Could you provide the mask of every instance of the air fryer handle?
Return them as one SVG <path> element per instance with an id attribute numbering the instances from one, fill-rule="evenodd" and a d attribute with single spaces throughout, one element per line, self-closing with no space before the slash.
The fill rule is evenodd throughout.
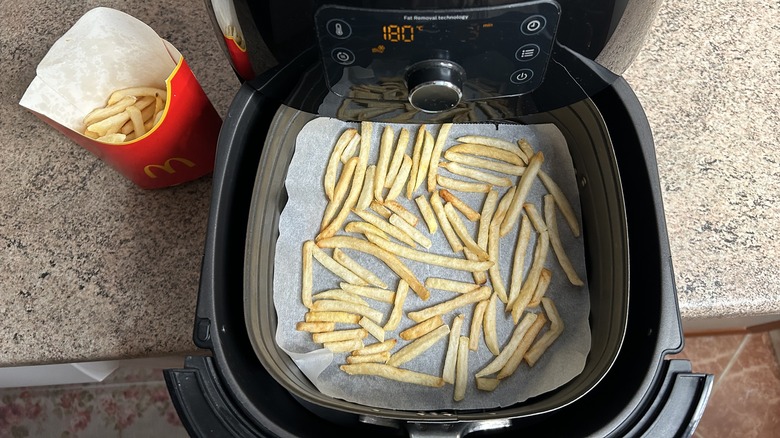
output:
<path id="1" fill-rule="evenodd" d="M 474 432 L 485 431 L 496 431 L 511 426 L 511 421 L 508 419 L 496 419 L 490 420 L 450 423 L 407 423 L 406 428 L 410 438 L 462 438 Z"/>

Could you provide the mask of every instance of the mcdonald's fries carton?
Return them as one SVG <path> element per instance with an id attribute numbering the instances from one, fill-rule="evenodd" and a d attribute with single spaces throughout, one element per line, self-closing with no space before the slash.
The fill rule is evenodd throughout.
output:
<path id="1" fill-rule="evenodd" d="M 100 7 L 87 12 L 53 45 L 37 67 L 35 76 L 19 103 L 71 139 L 98 157 L 142 189 L 168 188 L 212 173 L 217 140 L 222 121 L 179 51 L 144 23 L 129 15 L 113 9 Z"/>
<path id="2" fill-rule="evenodd" d="M 211 0 L 215 18 L 222 32 L 228 52 L 235 70 L 242 79 L 247 80 L 251 79 L 256 76 L 248 56 L 242 30 L 238 20 L 233 1 L 229 0 Z"/>

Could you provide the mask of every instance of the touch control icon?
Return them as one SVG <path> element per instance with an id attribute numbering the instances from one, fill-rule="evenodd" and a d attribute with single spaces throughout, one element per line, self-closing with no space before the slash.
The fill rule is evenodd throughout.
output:
<path id="1" fill-rule="evenodd" d="M 326 27 L 329 34 L 333 37 L 340 39 L 345 39 L 350 36 L 352 31 L 350 26 L 346 21 L 339 19 L 332 19 L 327 22 Z"/>
<path id="2" fill-rule="evenodd" d="M 529 69 L 521 69 L 514 72 L 510 77 L 510 81 L 515 84 L 522 84 L 530 81 L 533 76 L 533 71 Z"/>
<path id="3" fill-rule="evenodd" d="M 517 50 L 515 54 L 515 58 L 520 61 L 529 61 L 533 59 L 540 53 L 540 49 L 538 45 L 534 44 L 526 44 L 521 47 Z"/>
<path id="4" fill-rule="evenodd" d="M 355 60 L 355 55 L 349 50 L 345 48 L 335 48 L 331 53 L 332 59 L 338 63 L 344 65 L 348 65 L 352 64 Z"/>
<path id="5" fill-rule="evenodd" d="M 538 33 L 543 30 L 546 25 L 546 20 L 544 16 L 538 15 L 534 15 L 524 20 L 521 26 L 521 32 L 526 35 L 533 35 Z"/>

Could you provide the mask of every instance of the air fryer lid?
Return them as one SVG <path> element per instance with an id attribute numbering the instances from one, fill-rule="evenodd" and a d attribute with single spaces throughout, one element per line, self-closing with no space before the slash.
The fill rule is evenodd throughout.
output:
<path id="1" fill-rule="evenodd" d="M 591 351 L 582 373 L 566 385 L 553 392 L 521 404 L 491 412 L 489 418 L 506 418 L 524 416 L 553 410 L 573 402 L 594 387 L 608 371 L 619 351 L 627 319 L 628 293 L 628 251 L 626 239 L 626 224 L 620 183 L 609 137 L 598 112 L 591 102 L 582 103 L 547 114 L 539 122 L 554 123 L 566 137 L 580 184 L 584 235 L 591 289 L 591 328 L 593 336 Z M 286 202 L 284 182 L 298 132 L 314 116 L 282 106 L 277 115 L 265 143 L 264 159 L 258 169 L 249 219 L 245 263 L 245 313 L 249 337 L 260 360 L 268 372 L 292 394 L 316 406 L 367 416 L 411 420 L 452 420 L 454 414 L 460 419 L 475 420 L 488 418 L 481 412 L 431 412 L 421 413 L 371 408 L 325 397 L 317 391 L 289 358 L 273 341 L 277 322 L 272 301 L 272 286 L 274 257 L 279 215 Z"/>

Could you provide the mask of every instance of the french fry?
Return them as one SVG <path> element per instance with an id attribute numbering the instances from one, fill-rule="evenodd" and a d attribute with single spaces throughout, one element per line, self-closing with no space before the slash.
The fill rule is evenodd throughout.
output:
<path id="1" fill-rule="evenodd" d="M 398 256 L 407 259 L 439 266 L 451 269 L 467 271 L 472 272 L 485 271 L 495 264 L 491 261 L 474 261 L 446 256 L 421 251 L 405 246 L 371 235 L 366 235 L 367 239 L 378 247 Z"/>
<path id="2" fill-rule="evenodd" d="M 481 214 L 474 210 L 463 201 L 452 193 L 445 189 L 441 189 L 438 193 L 443 201 L 451 204 L 468 218 L 472 222 L 479 220 Z M 485 192 L 486 194 L 489 190 Z"/>
<path id="3" fill-rule="evenodd" d="M 497 176 L 493 174 L 476 169 L 461 165 L 461 164 L 453 162 L 442 162 L 438 165 L 454 174 L 492 185 L 502 187 L 508 187 L 512 186 L 512 182 L 509 178 Z"/>
<path id="4" fill-rule="evenodd" d="M 363 317 L 359 320 L 358 324 L 376 339 L 380 342 L 383 342 L 385 339 L 385 333 L 384 329 L 375 322 L 365 317 Z"/>
<path id="5" fill-rule="evenodd" d="M 386 340 L 382 342 L 378 342 L 373 344 L 367 345 L 360 349 L 353 352 L 353 355 L 357 356 L 362 355 L 372 355 L 380 353 L 389 352 L 397 344 L 397 340 L 393 338 Z"/>
<path id="6" fill-rule="evenodd" d="M 353 157 L 345 164 L 341 174 L 335 186 L 332 198 L 328 203 L 324 212 L 321 224 L 321 231 L 328 225 L 335 215 L 342 203 L 347 193 L 347 190 L 354 174 L 355 169 L 358 163 L 358 157 Z"/>
<path id="7" fill-rule="evenodd" d="M 347 302 L 349 302 L 360 305 L 369 306 L 369 304 L 364 300 L 356 295 L 350 293 L 343 290 L 337 289 L 331 289 L 313 295 L 312 298 L 313 301 L 323 299 L 329 299 Z"/>
<path id="8" fill-rule="evenodd" d="M 361 286 L 343 282 L 339 284 L 343 290 L 352 294 L 368 298 L 377 301 L 388 303 L 393 303 L 395 299 L 395 292 L 393 291 L 382 288 L 367 286 Z"/>
<path id="9" fill-rule="evenodd" d="M 499 226 L 498 221 L 493 221 L 490 226 L 488 236 L 488 246 L 489 260 L 495 263 L 489 268 L 488 273 L 490 277 L 492 286 L 498 297 L 503 303 L 507 303 L 508 299 L 506 291 L 506 287 L 500 271 L 499 262 L 498 264 L 500 253 L 500 243 Z"/>
<path id="10" fill-rule="evenodd" d="M 387 288 L 387 284 L 371 271 L 361 265 L 338 248 L 333 250 L 333 258 L 338 262 L 367 282 L 369 284 L 381 288 Z"/>
<path id="11" fill-rule="evenodd" d="M 448 150 L 456 153 L 472 155 L 477 155 L 486 158 L 502 161 L 507 163 L 521 166 L 525 164 L 516 152 L 512 151 L 512 152 L 491 146 L 476 144 L 463 143 L 451 147 Z"/>
<path id="12" fill-rule="evenodd" d="M 377 227 L 373 225 L 366 222 L 349 222 L 344 229 L 346 232 L 364 234 L 371 233 L 386 239 L 389 239 L 389 236 L 383 231 Z"/>
<path id="13" fill-rule="evenodd" d="M 413 194 L 417 187 L 418 171 L 420 164 L 422 151 L 425 138 L 426 125 L 422 123 L 418 129 L 413 149 L 412 160 L 412 166 L 407 184 L 406 195 L 407 199 L 411 199 Z"/>
<path id="14" fill-rule="evenodd" d="M 534 155 L 535 151 L 525 138 L 521 138 L 521 139 L 517 141 L 517 143 L 520 149 L 526 157 L 528 159 L 529 159 Z"/>
<path id="15" fill-rule="evenodd" d="M 523 208 L 526 212 L 533 226 L 537 233 L 541 233 L 547 230 L 547 226 L 545 222 L 535 205 L 531 203 L 524 203 Z"/>
<path id="16" fill-rule="evenodd" d="M 470 326 L 468 348 L 473 351 L 477 351 L 484 321 L 485 311 L 490 300 L 483 300 L 476 303 L 473 311 Z"/>
<path id="17" fill-rule="evenodd" d="M 331 311 L 310 311 L 305 314 L 304 317 L 305 322 L 327 322 L 351 324 L 356 324 L 359 322 L 360 316 L 352 313 Z"/>
<path id="18" fill-rule="evenodd" d="M 384 364 L 390 357 L 390 353 L 386 351 L 374 354 L 366 355 L 355 355 L 353 350 L 352 355 L 346 357 L 347 364 L 370 363 L 380 363 Z"/>
<path id="19" fill-rule="evenodd" d="M 402 164 L 396 177 L 385 198 L 385 201 L 392 201 L 396 199 L 401 193 L 408 178 L 411 169 L 412 161 L 408 155 L 404 155 Z"/>
<path id="20" fill-rule="evenodd" d="M 444 383 L 443 379 L 440 377 L 403 369 L 385 364 L 371 363 L 365 363 L 363 364 L 349 364 L 341 365 L 340 369 L 351 375 L 372 375 L 396 381 L 432 387 L 442 387 Z"/>
<path id="21" fill-rule="evenodd" d="M 389 125 L 385 125 L 380 140 L 380 145 L 379 154 L 377 160 L 376 169 L 374 177 L 374 198 L 380 202 L 384 200 L 384 185 L 393 148 L 395 133 Z"/>
<path id="22" fill-rule="evenodd" d="M 398 283 L 393 302 L 393 307 L 387 321 L 383 327 L 385 331 L 394 331 L 399 325 L 403 315 L 403 307 L 408 293 L 409 287 L 408 283 L 402 279 Z"/>
<path id="23" fill-rule="evenodd" d="M 525 266 L 525 259 L 528 246 L 530 242 L 531 230 L 531 225 L 530 220 L 527 215 L 523 215 L 521 221 L 518 237 L 513 255 L 510 279 L 508 299 L 507 303 L 509 308 L 513 304 L 520 292 L 523 281 L 523 277 Z"/>
<path id="24" fill-rule="evenodd" d="M 534 251 L 534 257 L 526 280 L 523 284 L 516 300 L 510 304 L 512 316 L 516 323 L 520 316 L 528 305 L 532 298 L 538 284 L 540 275 L 547 256 L 549 245 L 549 241 L 548 232 L 544 232 L 539 235 L 536 247 Z"/>
<path id="25" fill-rule="evenodd" d="M 418 168 L 413 192 L 420 186 L 427 175 L 431 161 L 431 156 L 434 146 L 434 140 L 431 134 L 427 130 L 423 130 L 424 135 L 423 148 L 421 152 L 420 161 Z"/>
<path id="26" fill-rule="evenodd" d="M 312 246 L 312 255 L 321 265 L 337 276 L 350 283 L 358 285 L 367 285 L 367 282 L 339 263 L 317 246 Z"/>
<path id="27" fill-rule="evenodd" d="M 494 374 L 500 371 L 507 362 L 522 340 L 524 336 L 538 316 L 536 313 L 526 313 L 522 320 L 516 325 L 510 338 L 503 350 L 486 366 L 481 370 L 475 373 L 475 377 L 482 377 Z"/>
<path id="28" fill-rule="evenodd" d="M 335 322 L 298 322 L 296 325 L 296 330 L 300 331 L 304 331 L 314 333 L 327 332 L 331 332 L 335 330 Z"/>
<path id="29" fill-rule="evenodd" d="M 538 282 L 533 294 L 531 301 L 528 303 L 528 307 L 536 307 L 541 304 L 541 300 L 544 296 L 548 288 L 551 281 L 552 272 L 544 267 L 540 274 Z"/>
<path id="30" fill-rule="evenodd" d="M 413 238 L 395 225 L 392 224 L 388 221 L 383 219 L 378 216 L 368 212 L 369 211 L 360 211 L 354 210 L 353 212 L 366 222 L 370 223 L 383 231 L 387 234 L 412 247 L 416 247 L 417 245 Z"/>
<path id="31" fill-rule="evenodd" d="M 463 245 L 451 225 L 446 215 L 446 213 L 438 191 L 431 193 L 430 199 L 430 203 L 444 235 L 451 247 L 452 251 L 456 253 L 463 250 Z"/>
<path id="32" fill-rule="evenodd" d="M 476 284 L 481 285 L 485 284 L 487 281 L 487 275 L 485 271 L 479 271 L 477 272 L 472 272 L 472 275 Z M 481 258 L 467 248 L 464 247 L 463 250 L 464 255 L 468 260 L 475 261 L 479 261 Z"/>
<path id="33" fill-rule="evenodd" d="M 126 141 L 128 137 L 124 134 L 118 133 L 113 133 L 111 134 L 107 134 L 103 136 L 96 138 L 97 141 L 108 143 L 122 143 Z"/>
<path id="34" fill-rule="evenodd" d="M 522 207 L 543 162 L 545 158 L 540 150 L 531 158 L 528 165 L 520 179 L 510 205 L 502 222 L 500 230 L 500 236 L 505 236 L 515 224 L 522 209 Z"/>
<path id="35" fill-rule="evenodd" d="M 302 247 L 302 277 L 301 296 L 302 302 L 305 307 L 310 308 L 312 304 L 313 271 L 313 251 L 316 246 L 314 242 L 309 240 L 305 242 Z"/>
<path id="36" fill-rule="evenodd" d="M 476 380 L 476 385 L 477 389 L 482 391 L 491 392 L 495 390 L 500 382 L 500 379 L 482 377 L 478 377 L 474 380 Z"/>
<path id="37" fill-rule="evenodd" d="M 453 229 L 465 247 L 472 253 L 477 256 L 477 260 L 487 260 L 490 258 L 487 252 L 481 248 L 471 236 L 465 225 L 458 215 L 458 214 L 452 204 L 448 202 L 444 207 L 445 213 Z"/>
<path id="38" fill-rule="evenodd" d="M 437 180 L 439 162 L 444 145 L 446 141 L 453 123 L 446 123 L 441 125 L 438 133 L 436 139 L 431 155 L 427 178 L 427 189 L 430 194 L 435 190 L 438 179 Z"/>
<path id="39" fill-rule="evenodd" d="M 349 128 L 344 131 L 336 142 L 327 164 L 324 179 L 324 187 L 326 196 L 328 200 L 332 200 L 335 189 L 337 169 L 338 169 L 338 164 L 344 149 L 353 137 L 357 134 L 357 129 Z"/>
<path id="40" fill-rule="evenodd" d="M 399 366 L 417 357 L 430 348 L 437 342 L 448 334 L 450 330 L 447 325 L 442 325 L 434 330 L 420 337 L 409 343 L 391 355 L 390 359 L 387 362 L 388 365 L 395 366 Z"/>
<path id="41" fill-rule="evenodd" d="M 135 136 L 137 138 L 145 134 L 146 130 L 144 126 L 144 121 L 140 110 L 134 106 L 130 105 L 125 109 L 133 125 Z"/>
<path id="42" fill-rule="evenodd" d="M 334 311 L 351 313 L 367 317 L 375 322 L 379 323 L 383 317 L 382 312 L 379 311 L 368 306 L 364 306 L 342 301 L 332 300 L 317 300 L 312 303 L 311 309 L 315 311 Z"/>
<path id="43" fill-rule="evenodd" d="M 343 150 L 340 159 L 341 163 L 345 163 L 354 156 L 358 146 L 361 142 L 361 135 L 358 133 L 356 133 L 349 142 Z"/>
<path id="44" fill-rule="evenodd" d="M 341 353 L 353 351 L 363 347 L 363 341 L 360 339 L 349 339 L 347 340 L 323 343 L 325 344 L 322 345 L 333 353 Z"/>
<path id="45" fill-rule="evenodd" d="M 472 292 L 481 286 L 477 284 L 435 277 L 428 277 L 425 281 L 425 286 L 430 289 L 446 290 L 447 291 L 459 293 L 465 293 Z"/>
<path id="46" fill-rule="evenodd" d="M 497 335 L 496 316 L 497 312 L 496 308 L 497 294 L 493 293 L 490 298 L 486 307 L 483 319 L 483 332 L 486 345 L 491 353 L 496 356 L 501 353 L 498 344 Z"/>
<path id="47" fill-rule="evenodd" d="M 476 135 L 470 135 L 457 138 L 457 142 L 489 146 L 511 152 L 519 156 L 522 152 L 516 144 L 496 138 Z"/>
<path id="48" fill-rule="evenodd" d="M 437 175 L 436 180 L 441 187 L 452 190 L 470 193 L 486 193 L 491 189 L 491 185 L 487 183 L 479 183 L 463 181 L 441 175 Z"/>
<path id="49" fill-rule="evenodd" d="M 571 205 L 566 197 L 560 188 L 551 177 L 543 171 L 540 170 L 538 176 L 540 180 L 550 194 L 554 196 L 555 201 L 562 213 L 575 237 L 579 237 L 580 233 L 580 229 L 578 221 Z"/>
<path id="50" fill-rule="evenodd" d="M 430 234 L 435 234 L 438 229 L 438 224 L 436 220 L 435 214 L 430 203 L 427 198 L 423 195 L 416 197 L 415 201 L 426 224 L 428 228 Z"/>
<path id="51" fill-rule="evenodd" d="M 127 96 L 145 96 L 160 97 L 167 100 L 167 90 L 153 87 L 132 87 L 115 91 L 110 96 L 108 100 L 108 105 L 112 105 Z"/>
<path id="52" fill-rule="evenodd" d="M 370 208 L 375 212 L 386 219 L 388 219 L 392 215 L 392 211 L 387 208 L 384 204 L 372 199 L 370 203 Z"/>
<path id="53" fill-rule="evenodd" d="M 84 126 L 88 126 L 96 122 L 123 112 L 127 107 L 136 103 L 137 99 L 135 96 L 125 96 L 120 100 L 113 104 L 102 108 L 96 108 L 86 115 L 83 121 Z"/>
<path id="54" fill-rule="evenodd" d="M 390 224 L 394 225 L 414 240 L 415 242 L 428 249 L 432 246 L 431 240 L 410 224 L 398 215 L 394 213 L 389 220 Z"/>
<path id="55" fill-rule="evenodd" d="M 464 399 L 468 380 L 468 363 L 469 347 L 470 341 L 469 337 L 461 336 L 458 343 L 458 349 L 456 367 L 454 388 L 453 401 L 460 401 Z"/>
<path id="56" fill-rule="evenodd" d="M 496 207 L 491 223 L 495 221 L 499 222 L 503 221 L 504 216 L 505 216 L 515 192 L 517 186 L 512 186 L 501 198 Z"/>
<path id="57" fill-rule="evenodd" d="M 95 133 L 100 137 L 110 134 L 117 133 L 123 124 L 129 120 L 129 115 L 125 110 L 123 112 L 96 122 L 88 126 L 87 127 L 86 131 L 90 131 Z"/>
<path id="58" fill-rule="evenodd" d="M 548 225 L 550 243 L 561 267 L 565 273 L 570 283 L 575 286 L 583 286 L 584 282 L 578 275 L 566 253 L 560 238 L 557 225 L 557 221 L 555 213 L 555 207 L 556 203 L 553 195 L 548 194 L 544 196 L 544 209 L 545 219 Z"/>
<path id="59" fill-rule="evenodd" d="M 318 343 L 336 342 L 354 339 L 363 339 L 369 334 L 363 327 L 358 329 L 353 329 L 337 330 L 329 332 L 313 333 L 312 338 L 313 342 Z"/>
<path id="60" fill-rule="evenodd" d="M 367 167 L 364 177 L 363 185 L 355 207 L 358 210 L 364 210 L 369 207 L 374 198 L 373 190 L 374 186 L 374 178 L 376 170 L 376 165 L 371 165 Z"/>
<path id="61" fill-rule="evenodd" d="M 526 167 L 517 165 L 494 161 L 487 159 L 459 153 L 448 150 L 444 152 L 444 157 L 449 161 L 472 167 L 489 170 L 509 175 L 520 176 L 524 173 Z"/>
<path id="62" fill-rule="evenodd" d="M 416 339 L 430 332 L 444 324 L 443 318 L 439 315 L 433 317 L 421 322 L 402 331 L 399 335 L 400 338 L 408 341 Z"/>
<path id="63" fill-rule="evenodd" d="M 546 314 L 551 323 L 550 329 L 541 336 L 530 348 L 526 353 L 524 358 L 530 367 L 534 366 L 544 353 L 560 335 L 564 329 L 564 324 L 552 300 L 548 297 L 542 297 L 541 302 Z"/>
<path id="64" fill-rule="evenodd" d="M 539 315 L 528 330 L 521 341 L 504 366 L 496 376 L 499 379 L 503 379 L 512 375 L 516 370 L 522 361 L 526 353 L 548 319 L 542 314 Z"/>
<path id="65" fill-rule="evenodd" d="M 395 148 L 387 171 L 387 175 L 385 179 L 385 188 L 391 188 L 395 182 L 404 159 L 409 142 L 409 132 L 406 128 L 402 128 L 399 133 Z M 410 159 L 410 171 L 411 169 L 411 156 Z M 409 174 L 407 171 L 407 178 Z"/>
<path id="66" fill-rule="evenodd" d="M 446 383 L 453 384 L 455 380 L 455 370 L 456 366 L 459 340 L 461 336 L 462 326 L 464 322 L 465 314 L 458 314 L 453 320 L 449 336 L 449 340 L 442 373 L 442 377 Z"/>
<path id="67" fill-rule="evenodd" d="M 430 318 L 436 315 L 444 315 L 461 307 L 481 301 L 489 298 L 491 292 L 490 288 L 486 286 L 482 286 L 477 290 L 463 294 L 451 299 L 429 307 L 421 309 L 417 311 L 408 313 L 407 317 L 413 321 L 420 322 Z"/>
<path id="68" fill-rule="evenodd" d="M 403 262 L 394 255 L 383 249 L 371 243 L 361 239 L 345 236 L 334 236 L 317 242 L 317 246 L 321 247 L 344 248 L 349 248 L 372 255 L 378 258 L 382 261 L 392 270 L 403 279 L 422 300 L 427 300 L 430 294 L 421 282 L 415 276 Z"/>
<path id="69" fill-rule="evenodd" d="M 384 206 L 393 213 L 397 214 L 399 216 L 409 224 L 413 226 L 417 226 L 419 220 L 414 214 L 399 203 L 393 200 L 389 201 L 385 201 Z"/>

